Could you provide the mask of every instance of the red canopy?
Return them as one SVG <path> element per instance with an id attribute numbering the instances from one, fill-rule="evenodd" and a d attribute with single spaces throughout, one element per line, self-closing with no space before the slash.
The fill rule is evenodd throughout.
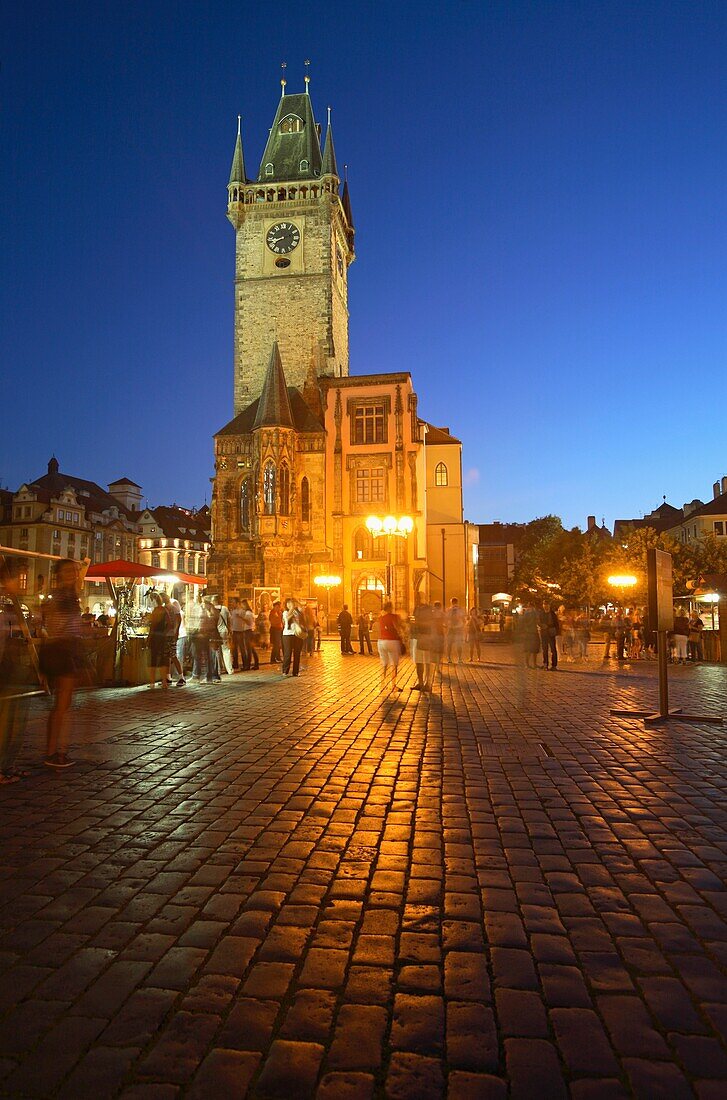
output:
<path id="1" fill-rule="evenodd" d="M 140 563 L 119 559 L 89 566 L 85 576 L 85 580 L 92 580 L 112 578 L 137 579 L 159 579 L 165 577 L 171 577 L 179 581 L 204 587 L 207 585 L 207 578 L 171 570 L 147 566 Z"/>

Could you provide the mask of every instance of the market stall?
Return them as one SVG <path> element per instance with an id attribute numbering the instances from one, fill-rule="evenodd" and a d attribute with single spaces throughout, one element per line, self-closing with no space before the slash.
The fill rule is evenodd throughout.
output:
<path id="1" fill-rule="evenodd" d="M 208 585 L 206 577 L 169 570 L 164 570 L 121 559 L 91 565 L 86 572 L 86 580 L 105 580 L 115 610 L 109 666 L 103 670 L 99 669 L 99 681 L 117 684 L 140 684 L 147 680 L 147 667 L 148 627 L 145 614 L 145 602 L 150 592 L 171 589 L 171 594 L 184 597 L 179 601 L 185 611 L 185 592 Z"/>

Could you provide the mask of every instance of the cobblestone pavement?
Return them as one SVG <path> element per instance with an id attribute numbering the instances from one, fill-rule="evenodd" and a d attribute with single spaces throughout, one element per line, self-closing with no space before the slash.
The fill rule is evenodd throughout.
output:
<path id="1" fill-rule="evenodd" d="M 30 728 L 27 780 L 1 790 L 0 965 L 0 1094 L 7 1096 L 145 1100 L 244 1097 L 390 1098 L 607 1097 L 724 1098 L 727 1093 L 727 829 L 725 728 L 675 723 L 645 731 L 639 721 L 609 718 L 609 709 L 654 699 L 654 676 L 558 675 L 516 669 L 505 651 L 485 666 L 447 668 L 433 697 L 410 691 L 414 671 L 407 661 L 401 696 L 378 693 L 378 661 L 338 655 L 330 645 L 297 682 L 266 672 L 173 691 L 116 690 L 78 696 L 74 768 L 59 774 L 38 766 L 43 702 Z M 724 705 L 726 670 L 703 666 L 674 676 L 674 702 L 718 713 Z"/>

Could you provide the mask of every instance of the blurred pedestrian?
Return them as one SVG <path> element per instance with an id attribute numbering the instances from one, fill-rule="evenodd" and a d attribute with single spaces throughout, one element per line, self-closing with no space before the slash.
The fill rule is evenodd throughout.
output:
<path id="1" fill-rule="evenodd" d="M 457 598 L 453 597 L 450 602 L 450 607 L 447 612 L 447 661 L 453 663 L 456 657 L 457 663 L 462 664 L 464 642 L 465 620 L 465 612 L 460 606 Z"/>
<path id="2" fill-rule="evenodd" d="M 411 640 L 412 660 L 414 661 L 417 675 L 417 683 L 413 690 L 426 691 L 430 690 L 429 683 L 431 672 L 432 618 L 432 609 L 428 602 L 422 598 L 415 607 L 411 632 Z"/>
<path id="3" fill-rule="evenodd" d="M 689 620 L 682 610 L 678 609 L 675 614 L 674 620 L 673 635 L 676 650 L 675 663 L 686 664 L 688 652 Z"/>
<path id="4" fill-rule="evenodd" d="M 475 656 L 478 663 L 481 658 L 481 642 L 482 628 L 479 614 L 476 608 L 472 607 L 467 620 L 467 637 L 469 645 L 469 662 L 475 662 Z"/>
<path id="5" fill-rule="evenodd" d="M 542 605 L 542 609 L 538 615 L 538 626 L 540 635 L 543 661 L 543 665 L 546 670 L 557 671 L 558 657 L 556 639 L 560 631 L 560 624 L 556 613 L 552 608 L 550 602 L 546 600 Z"/>
<path id="6" fill-rule="evenodd" d="M 244 644 L 243 640 L 244 616 L 239 597 L 232 597 L 229 603 L 231 638 L 231 645 L 232 667 L 233 672 L 240 671 L 244 665 Z"/>
<path id="7" fill-rule="evenodd" d="M 157 680 L 161 679 L 162 690 L 167 690 L 169 685 L 170 636 L 171 618 L 167 611 L 161 594 L 155 591 L 148 594 L 152 607 L 149 623 L 149 683 L 150 689 L 155 689 Z"/>
<path id="8" fill-rule="evenodd" d="M 172 669 L 177 673 L 176 686 L 183 686 L 187 683 L 184 677 L 183 665 L 178 656 L 177 652 L 180 632 L 183 619 L 182 610 L 178 600 L 171 597 L 163 591 L 161 598 L 168 617 L 167 633 L 168 645 L 168 658 L 170 681 Z"/>
<path id="9" fill-rule="evenodd" d="M 21 749 L 27 722 L 29 703 L 29 692 L 32 686 L 34 670 L 31 661 L 27 634 L 20 619 L 21 614 L 17 601 L 20 590 L 20 559 L 0 559 L 0 785 L 13 784 L 25 775 L 16 768 L 15 763 Z"/>
<path id="10" fill-rule="evenodd" d="M 53 694 L 53 701 L 48 720 L 45 765 L 62 769 L 75 763 L 67 754 L 69 734 L 69 713 L 75 688 L 80 680 L 88 671 L 88 664 L 83 647 L 79 596 L 90 559 L 85 559 L 81 565 L 72 559 L 63 559 L 53 564 L 54 587 L 43 607 L 43 642 L 40 652 L 40 668 Z"/>
<path id="11" fill-rule="evenodd" d="M 268 616 L 270 632 L 270 644 L 271 648 L 270 659 L 270 664 L 279 663 L 282 659 L 281 649 L 282 645 L 283 619 L 281 601 L 276 599 L 273 603 Z"/>
<path id="12" fill-rule="evenodd" d="M 340 634 L 341 654 L 350 654 L 354 653 L 353 647 L 351 641 L 351 634 L 353 622 L 353 617 L 348 609 L 348 605 L 344 604 L 342 609 L 338 616 L 337 623 Z"/>
<path id="13" fill-rule="evenodd" d="M 517 632 L 521 643 L 526 667 L 537 668 L 537 656 L 541 649 L 540 636 L 538 626 L 538 615 L 532 604 L 526 602 L 521 613 L 520 612 Z"/>
<path id="14" fill-rule="evenodd" d="M 379 618 L 377 647 L 381 664 L 381 689 L 385 690 L 387 679 L 387 670 L 391 667 L 391 690 L 398 692 L 402 690 L 396 684 L 398 667 L 404 648 L 401 620 L 394 612 L 392 603 L 388 601 L 383 604 L 382 613 Z"/>
<path id="15" fill-rule="evenodd" d="M 243 614 L 243 670 L 247 671 L 259 669 L 259 656 L 255 644 L 255 617 L 248 600 L 244 598 L 241 602 L 241 607 Z"/>
<path id="16" fill-rule="evenodd" d="M 694 662 L 703 661 L 702 648 L 702 635 L 704 627 L 698 612 L 694 609 L 690 613 L 688 620 L 688 651 L 690 659 Z"/>

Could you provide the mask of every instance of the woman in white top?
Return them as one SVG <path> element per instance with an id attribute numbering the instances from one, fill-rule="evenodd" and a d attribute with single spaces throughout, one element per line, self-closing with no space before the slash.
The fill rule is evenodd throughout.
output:
<path id="1" fill-rule="evenodd" d="M 306 635 L 303 616 L 294 599 L 290 596 L 286 601 L 282 617 L 283 621 L 282 643 L 283 651 L 283 658 L 282 671 L 284 676 L 290 672 L 292 659 L 292 676 L 299 676 L 300 657 Z"/>

